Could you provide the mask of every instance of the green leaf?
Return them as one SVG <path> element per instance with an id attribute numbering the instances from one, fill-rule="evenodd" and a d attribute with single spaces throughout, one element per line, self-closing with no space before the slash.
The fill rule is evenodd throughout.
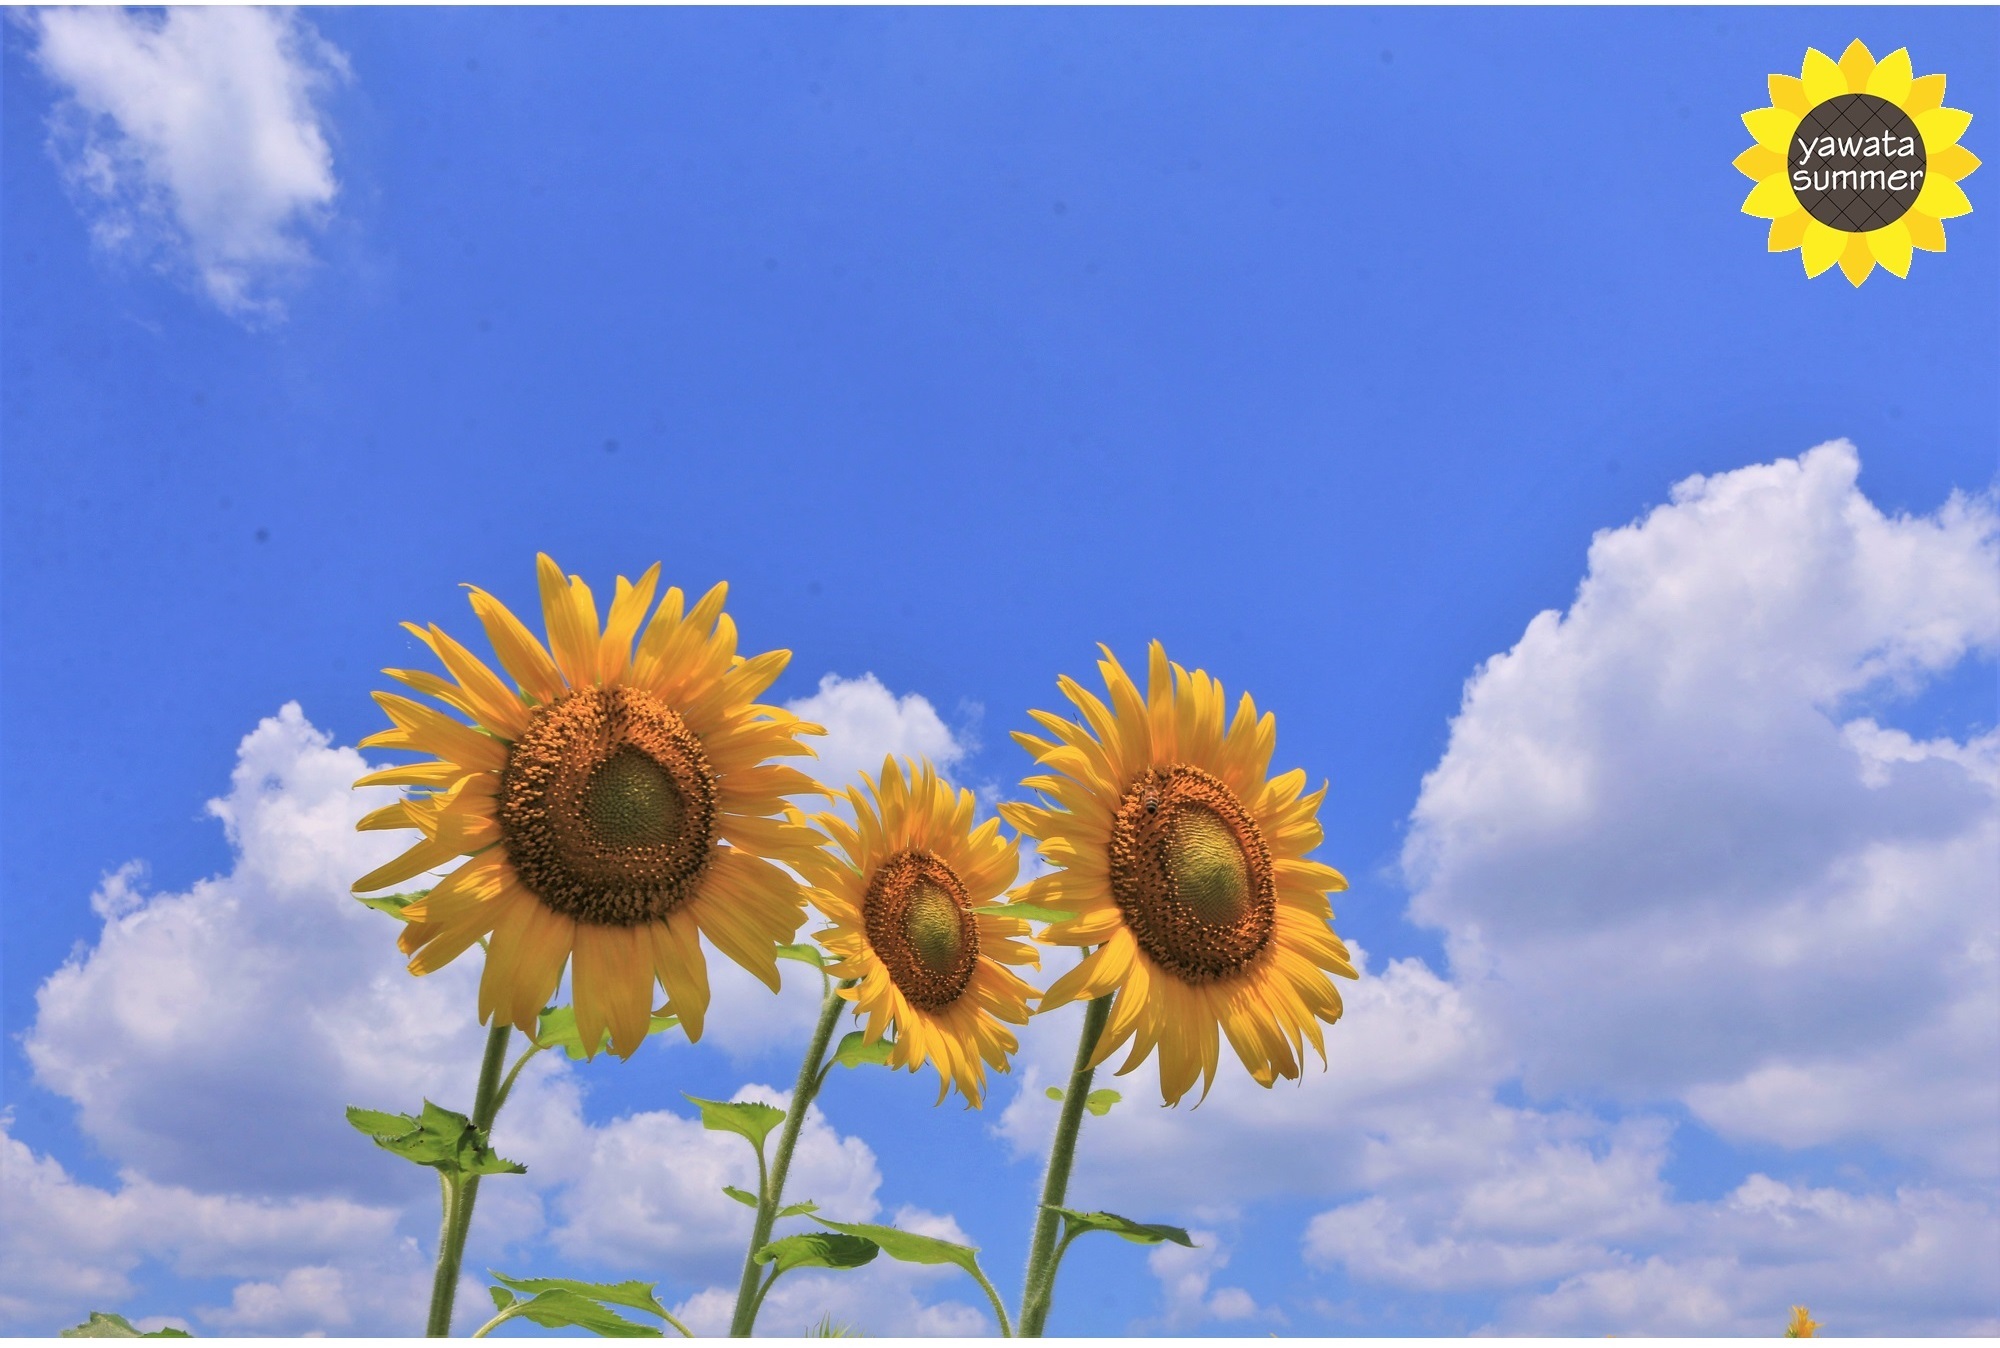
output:
<path id="1" fill-rule="evenodd" d="M 498 1286 L 493 1286 L 488 1288 L 489 1293 L 498 1311 L 504 1311 L 509 1307 L 514 1304 L 516 1299 L 513 1293 L 504 1287 Z"/>
<path id="2" fill-rule="evenodd" d="M 153 1331 L 140 1331 L 120 1314 L 93 1311 L 86 1322 L 58 1332 L 58 1337 L 192 1337 L 185 1331 L 169 1327 Z"/>
<path id="3" fill-rule="evenodd" d="M 490 1276 L 515 1292 L 539 1295 L 558 1293 L 574 1295 L 597 1301 L 644 1311 L 665 1319 L 669 1313 L 658 1300 L 652 1283 L 630 1280 L 617 1283 L 595 1283 L 559 1278 L 526 1279 L 510 1277 L 489 1269 Z"/>
<path id="4" fill-rule="evenodd" d="M 788 959 L 807 964 L 817 969 L 824 969 L 825 961 L 818 947 L 808 943 L 778 945 L 774 952 L 777 958 Z"/>
<path id="5" fill-rule="evenodd" d="M 1046 924 L 1069 920 L 1076 917 L 1074 913 L 1026 903 L 996 903 L 975 907 L 972 911 L 977 914 L 1017 918 L 1036 923 Z"/>
<path id="6" fill-rule="evenodd" d="M 864 1031 L 856 1030 L 850 1032 L 843 1037 L 832 1058 L 832 1063 L 851 1068 L 866 1065 L 886 1065 L 895 1042 L 886 1037 L 879 1039 L 872 1045 L 867 1043 Z"/>
<path id="7" fill-rule="evenodd" d="M 574 1006 L 545 1008 L 538 1021 L 535 1042 L 545 1049 L 561 1048 L 572 1060 L 582 1060 L 588 1056 L 576 1020 Z M 647 1032 L 649 1036 L 678 1025 L 677 1016 L 651 1016 Z M 610 1041 L 608 1029 L 601 1037 L 596 1049 L 601 1052 Z"/>
<path id="8" fill-rule="evenodd" d="M 902 1262 L 921 1264 L 953 1264 L 978 1277 L 977 1249 L 936 1238 L 881 1225 L 840 1223 L 821 1218 L 822 1224 L 836 1231 L 874 1243 L 892 1258 Z"/>
<path id="9" fill-rule="evenodd" d="M 359 903 L 407 922 L 403 910 L 427 895 L 430 888 L 381 896 L 354 896 Z"/>
<path id="10" fill-rule="evenodd" d="M 499 1156 L 490 1147 L 486 1131 L 474 1127 L 466 1116 L 444 1109 L 426 1100 L 420 1117 L 350 1107 L 347 1112 L 348 1121 L 385 1150 L 418 1164 L 456 1175 L 525 1173 L 527 1167 Z"/>
<path id="11" fill-rule="evenodd" d="M 663 1337 L 662 1329 L 628 1320 L 595 1301 L 569 1291 L 553 1290 L 540 1293 L 521 1305 L 517 1314 L 547 1328 L 579 1327 L 603 1337 Z"/>
<path id="12" fill-rule="evenodd" d="M 1045 1090 L 1045 1097 L 1053 1101 L 1060 1101 L 1065 1097 L 1065 1092 L 1062 1088 L 1051 1086 Z"/>
<path id="13" fill-rule="evenodd" d="M 744 1137 L 761 1153 L 764 1140 L 786 1117 L 785 1111 L 769 1105 L 752 1101 L 730 1102 L 714 1101 L 683 1095 L 699 1108 L 704 1126 L 707 1130 L 731 1132 Z"/>
<path id="14" fill-rule="evenodd" d="M 818 1206 L 815 1202 L 808 1200 L 787 1205 L 779 1210 L 776 1215 L 777 1219 L 814 1214 L 818 1211 Z"/>
<path id="15" fill-rule="evenodd" d="M 1169 1241 L 1193 1249 L 1194 1243 L 1184 1229 L 1169 1225 L 1137 1223 L 1118 1215 L 1104 1212 L 1081 1213 L 1051 1205 L 1050 1209 L 1063 1217 L 1067 1228 L 1066 1235 L 1108 1230 L 1126 1240 L 1143 1245 L 1154 1245 Z"/>
<path id="16" fill-rule="evenodd" d="M 1108 1113 L 1112 1106 L 1122 1100 L 1122 1096 L 1118 1091 L 1110 1089 L 1100 1089 L 1091 1092 L 1086 1098 L 1085 1107 L 1093 1116 L 1101 1117 Z"/>
<path id="17" fill-rule="evenodd" d="M 875 1242 L 849 1235 L 826 1232 L 813 1232 L 786 1237 L 766 1245 L 756 1252 L 755 1261 L 760 1264 L 775 1264 L 774 1276 L 798 1267 L 824 1267 L 838 1269 L 858 1267 L 873 1261 L 879 1251 Z"/>
<path id="18" fill-rule="evenodd" d="M 743 1189 L 734 1186 L 724 1185 L 723 1192 L 737 1201 L 754 1209 L 759 1206 L 759 1201 L 756 1196 Z"/>

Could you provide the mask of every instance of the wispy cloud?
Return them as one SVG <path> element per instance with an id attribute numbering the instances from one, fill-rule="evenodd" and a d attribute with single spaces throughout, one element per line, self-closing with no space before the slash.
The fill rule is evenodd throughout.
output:
<path id="1" fill-rule="evenodd" d="M 55 9 L 32 12 L 24 21 L 36 36 L 36 62 L 61 92 L 50 120 L 50 147 L 100 247 L 118 257 L 147 262 L 190 282 L 230 316 L 249 323 L 275 322 L 285 312 L 279 295 L 313 260 L 309 238 L 328 218 L 339 186 L 319 102 L 327 90 L 350 75 L 345 57 L 296 13 L 254 8 L 204 7 L 145 13 L 113 9 Z"/>

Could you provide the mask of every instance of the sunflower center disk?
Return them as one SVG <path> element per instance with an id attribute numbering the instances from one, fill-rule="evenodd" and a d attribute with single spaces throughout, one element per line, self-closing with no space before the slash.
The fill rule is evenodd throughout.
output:
<path id="1" fill-rule="evenodd" d="M 913 849 L 898 853 L 875 870 L 862 904 L 867 942 L 905 998 L 919 1010 L 939 1011 L 955 1002 L 963 994 L 978 966 L 978 927 L 965 886 L 947 864 L 928 851 Z"/>
<path id="2" fill-rule="evenodd" d="M 614 847 L 670 845 L 679 838 L 686 811 L 683 799 L 671 772 L 628 743 L 619 748 L 591 774 L 583 795 L 583 815 L 604 844 Z"/>
<path id="3" fill-rule="evenodd" d="M 636 688 L 581 689 L 536 711 L 524 736 L 512 748 L 501 778 L 499 818 L 509 857 L 524 884 L 554 911 L 602 925 L 634 926 L 668 915 L 693 895 L 712 851 L 716 797 L 713 777 L 699 741 L 670 706 Z"/>
<path id="4" fill-rule="evenodd" d="M 1128 791 L 1117 812 L 1110 844 L 1112 896 L 1140 947 L 1158 964 L 1191 983 L 1217 982 L 1246 968 L 1269 944 L 1275 919 L 1275 889 L 1269 851 L 1260 829 L 1227 786 L 1201 769 L 1180 764 L 1147 771 Z"/>

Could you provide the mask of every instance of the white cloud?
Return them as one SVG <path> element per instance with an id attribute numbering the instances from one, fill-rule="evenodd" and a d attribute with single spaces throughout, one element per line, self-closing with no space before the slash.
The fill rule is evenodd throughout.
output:
<path id="1" fill-rule="evenodd" d="M 51 119 L 50 149 L 90 220 L 94 241 L 114 254 L 150 259 L 171 272 L 187 275 L 223 311 L 242 320 L 271 320 L 283 314 L 272 290 L 311 262 L 307 233 L 324 222 L 338 189 L 328 137 L 316 103 L 331 85 L 348 77 L 346 59 L 301 17 L 286 10 L 218 7 L 169 9 L 155 14 L 115 9 L 39 10 L 25 20 L 37 36 L 36 60 L 62 93 Z"/>
<path id="2" fill-rule="evenodd" d="M 861 772 L 879 773 L 885 756 L 928 758 L 943 771 L 961 760 L 970 747 L 944 723 L 928 700 L 918 693 L 892 694 L 872 672 L 850 679 L 831 673 L 824 675 L 815 693 L 787 704 L 789 711 L 825 727 L 828 734 L 810 740 L 819 757 L 810 769 L 828 785 L 838 787 L 856 783 Z"/>
<path id="3" fill-rule="evenodd" d="M 1200 1109 L 1160 1110 L 1150 1067 L 1116 1084 L 1128 1099 L 1085 1130 L 1074 1201 L 1150 1219 L 1224 1221 L 1273 1198 L 1333 1199 L 1301 1242 L 1309 1266 L 1342 1270 L 1355 1286 L 1499 1297 L 1496 1329 L 1546 1333 L 1774 1333 L 1795 1300 L 1859 1333 L 1991 1331 L 2000 1164 L 2000 966 L 1996 966 L 1996 737 L 1918 739 L 1887 726 L 1895 700 L 2000 642 L 2000 534 L 1991 506 L 1958 498 L 1927 518 L 1883 517 L 1857 490 L 1854 451 L 1836 444 L 1794 460 L 1681 484 L 1670 507 L 1598 538 L 1575 606 L 1534 620 L 1520 644 L 1474 676 L 1445 758 L 1426 781 L 1406 857 L 1418 916 L 1445 929 L 1453 977 L 1403 959 L 1342 986 L 1348 1015 L 1328 1033 L 1330 1071 L 1264 1092 L 1229 1063 Z M 1909 1157 L 1917 1175 L 1889 1194 L 1848 1172 L 1839 1187 L 1794 1186 L 1754 1175 L 1721 1201 L 1682 1200 L 1668 1181 L 1675 1129 L 1651 1109 L 1677 1100 L 1725 1134 L 1793 1147 L 1860 1140 Z M 1021 1155 L 1041 1155 L 1055 1114 L 1040 1089 L 1066 1072 L 1079 1012 L 1071 1009 L 1025 1035 L 1022 1084 L 998 1123 Z M 1529 1086 L 1626 1097 L 1623 1117 L 1575 1105 L 1502 1103 L 1525 1071 Z M 1169 1315 L 1205 1291 L 1193 1265 L 1163 1278 Z"/>
<path id="4" fill-rule="evenodd" d="M 1283 1314 L 1261 1307 L 1246 1289 L 1236 1286 L 1213 1287 L 1215 1276 L 1230 1263 L 1230 1254 L 1217 1232 L 1195 1229 L 1188 1234 L 1195 1243 L 1193 1249 L 1165 1242 L 1148 1254 L 1147 1267 L 1161 1283 L 1165 1308 L 1158 1324 L 1147 1328 L 1161 1332 L 1184 1331 L 1205 1323 L 1240 1324 L 1261 1319 L 1283 1324 Z"/>
<path id="5" fill-rule="evenodd" d="M 120 867 L 93 898 L 101 933 L 43 984 L 24 1046 L 39 1083 L 75 1103 L 80 1130 L 123 1171 L 114 1190 L 84 1184 L 0 1131 L 0 1203 L 9 1215 L 0 1236 L 0 1324 L 42 1332 L 93 1309 L 184 1310 L 207 1331 L 405 1333 L 419 1319 L 428 1293 L 437 1190 L 427 1177 L 375 1150 L 342 1119 L 345 1104 L 412 1110 L 422 1097 L 464 1106 L 485 1035 L 473 1020 L 476 956 L 418 980 L 404 971 L 392 921 L 352 900 L 347 883 L 395 853 L 405 837 L 353 831 L 356 819 L 394 794 L 349 787 L 369 767 L 355 750 L 332 746 L 293 703 L 243 739 L 228 795 L 210 804 L 236 854 L 231 870 L 178 893 L 146 894 L 141 866 Z M 557 1054 L 530 1063 L 494 1132 L 496 1149 L 529 1165 L 529 1175 L 485 1183 L 466 1267 L 525 1269 L 558 1257 L 623 1275 L 732 1282 L 748 1232 L 748 1212 L 719 1192 L 723 1183 L 755 1187 L 755 1163 L 741 1138 L 703 1131 L 693 1116 L 658 1110 L 587 1123 L 583 1080 Z M 788 1188 L 844 1218 L 876 1218 L 880 1176 L 872 1150 L 810 1113 Z M 772 1035 L 817 1004 L 818 980 L 809 970 L 779 998 L 711 952 L 717 1004 Z M 881 1308 L 854 1303 L 871 1324 L 977 1333 L 979 1312 L 919 1295 L 930 1284 L 892 1276 Z M 154 1261 L 190 1276 L 237 1280 L 222 1305 L 127 1308 L 135 1271 Z M 478 1285 L 461 1294 L 462 1321 L 485 1303 Z M 691 1051 L 665 1035 L 644 1053 Z M 740 1096 L 783 1102 L 769 1087 L 751 1085 Z"/>
<path id="6" fill-rule="evenodd" d="M 1613 1091 L 1633 1100 L 1680 1098 L 1719 1128 L 1792 1146 L 1857 1137 L 1990 1177 L 2000 1163 L 2000 913 L 1992 902 L 2000 861 L 2000 736 L 1920 742 L 1843 709 L 1886 688 L 1910 694 L 1969 655 L 2000 647 L 2000 525 L 1989 503 L 1957 498 L 1929 517 L 1884 516 L 1858 491 L 1856 451 L 1839 441 L 1800 457 L 1677 484 L 1672 503 L 1592 541 L 1588 572 L 1568 612 L 1537 615 L 1515 648 L 1488 661 L 1470 681 L 1443 760 L 1425 780 L 1404 857 L 1415 918 L 1442 928 L 1467 1002 L 1518 1052 L 1532 1089 Z"/>
<path id="7" fill-rule="evenodd" d="M 339 1257 L 358 1248 L 395 1254 L 397 1210 L 336 1197 L 244 1198 L 158 1184 L 128 1169 L 113 1190 L 75 1181 L 55 1160 L 37 1156 L 9 1134 L 0 1118 L 0 1246 L 0 1323 L 47 1328 L 81 1319 L 85 1310 L 118 1307 L 134 1292 L 130 1276 L 145 1260 L 158 1259 L 188 1276 L 290 1274 L 286 1261 Z M 371 1271 L 378 1297 L 408 1289 L 383 1286 L 380 1269 Z M 423 1289 L 398 1310 L 421 1309 Z"/>

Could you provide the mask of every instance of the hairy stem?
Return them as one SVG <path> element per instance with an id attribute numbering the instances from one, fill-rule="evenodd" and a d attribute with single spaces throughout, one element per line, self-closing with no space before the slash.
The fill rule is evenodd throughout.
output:
<path id="1" fill-rule="evenodd" d="M 781 1132 L 777 1151 L 767 1175 L 760 1184 L 759 1204 L 739 1286 L 739 1293 L 732 1321 L 731 1336 L 749 1337 L 764 1295 L 758 1285 L 756 1253 L 768 1243 L 803 1120 L 823 1078 L 822 1063 L 845 1000 L 830 982 L 825 989 L 820 1016 L 804 1058 Z M 758 1155 L 762 1169 L 761 1146 Z"/>
<path id="2" fill-rule="evenodd" d="M 430 1337 L 449 1337 L 464 1245 L 470 1228 L 480 1177 L 476 1175 L 445 1176 L 445 1215 L 432 1291 L 426 1334 Z M 476 1093 L 472 1122 L 480 1130 L 490 1129 L 499 1104 L 499 1086 L 513 1027 L 497 1019 L 488 1036 Z"/>
<path id="3" fill-rule="evenodd" d="M 1057 1240 L 1061 1219 L 1054 1210 L 1064 1204 L 1073 1163 L 1077 1138 L 1094 1074 L 1090 1062 L 1108 1017 L 1112 998 L 1110 993 L 1087 1004 L 1075 1061 L 1051 1149 L 1040 1204 L 1036 1214 L 1017 1333 L 1021 1337 L 1041 1337 L 1049 1312 L 1059 1256 Z"/>

